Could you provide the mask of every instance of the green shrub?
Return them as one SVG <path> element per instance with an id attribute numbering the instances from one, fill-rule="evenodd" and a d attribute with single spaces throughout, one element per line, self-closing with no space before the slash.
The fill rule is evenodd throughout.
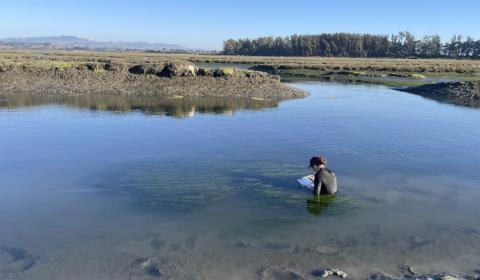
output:
<path id="1" fill-rule="evenodd" d="M 231 67 L 225 67 L 220 69 L 223 71 L 224 75 L 233 75 L 235 72 L 235 68 Z"/>
<path id="2" fill-rule="evenodd" d="M 219 68 L 214 70 L 213 72 L 213 76 L 216 77 L 221 77 L 230 76 L 234 74 L 235 73 L 235 69 L 231 67 L 226 67 L 222 68 Z"/>
<path id="3" fill-rule="evenodd" d="M 198 68 L 196 72 L 196 75 L 201 76 L 210 76 L 212 74 L 210 69 L 208 68 Z"/>
<path id="4" fill-rule="evenodd" d="M 423 79 L 427 78 L 425 76 L 420 74 L 412 73 L 410 76 L 410 78 L 415 79 Z"/>
<path id="5" fill-rule="evenodd" d="M 54 65 L 55 65 L 55 69 L 61 71 L 63 71 L 69 68 L 72 68 L 73 66 L 73 64 L 72 63 L 62 62 L 55 62 Z"/>

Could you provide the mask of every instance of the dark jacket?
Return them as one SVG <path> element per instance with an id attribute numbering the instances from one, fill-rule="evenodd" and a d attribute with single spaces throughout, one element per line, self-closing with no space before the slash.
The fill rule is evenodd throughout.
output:
<path id="1" fill-rule="evenodd" d="M 334 173 L 330 170 L 326 168 L 322 168 L 322 169 L 315 173 L 314 180 L 314 193 L 317 194 L 335 194 L 337 190 L 337 186 L 336 177 Z"/>

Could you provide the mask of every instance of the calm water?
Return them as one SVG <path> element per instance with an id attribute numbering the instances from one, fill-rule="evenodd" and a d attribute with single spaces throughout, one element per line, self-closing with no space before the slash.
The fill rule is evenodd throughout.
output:
<path id="1" fill-rule="evenodd" d="M 342 269 L 355 278 L 364 278 L 376 270 L 401 275 L 401 265 L 412 265 L 417 272 L 471 272 L 480 267 L 480 185 L 480 110 L 444 104 L 379 86 L 347 85 L 328 83 L 305 82 L 292 84 L 311 93 L 309 98 L 281 102 L 246 100 L 169 100 L 69 97 L 64 99 L 0 96 L 0 279 L 252 279 L 284 276 L 293 279 L 301 273 L 307 280 L 312 270 L 327 267 Z M 309 173 L 306 168 L 310 155 L 325 154 L 339 181 L 339 192 L 335 198 L 316 199 L 295 180 Z"/>

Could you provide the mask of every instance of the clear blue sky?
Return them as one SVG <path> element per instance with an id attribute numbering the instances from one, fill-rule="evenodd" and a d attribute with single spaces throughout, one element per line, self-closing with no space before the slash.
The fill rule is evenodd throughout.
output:
<path id="1" fill-rule="evenodd" d="M 295 34 L 312 34 L 326 32 L 350 32 L 384 34 L 389 34 L 407 30 L 418 36 L 426 34 L 438 34 L 445 40 L 456 34 L 469 35 L 480 40 L 480 0 L 400 0 L 396 1 L 384 0 L 333 0 L 325 1 L 293 0 L 221 1 L 213 0 L 191 1 L 157 1 L 137 0 L 133 1 L 109 0 L 56 1 L 52 0 L 13 0 L 0 2 L 0 38 L 13 37 L 64 35 L 73 35 L 100 41 L 120 40 L 174 43 L 194 48 L 220 49 L 225 39 L 276 35 L 283 36 Z"/>

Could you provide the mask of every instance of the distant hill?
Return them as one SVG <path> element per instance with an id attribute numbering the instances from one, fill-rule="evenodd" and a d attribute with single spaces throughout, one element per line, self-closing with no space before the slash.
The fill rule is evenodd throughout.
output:
<path id="1" fill-rule="evenodd" d="M 117 50 L 189 50 L 188 48 L 174 44 L 157 43 L 137 42 L 114 41 L 104 42 L 100 42 L 73 36 L 51 36 L 47 37 L 36 37 L 14 38 L 8 38 L 0 39 L 0 47 L 21 48 L 31 48 L 40 49 L 44 48 L 59 49 L 102 49 L 106 50 L 110 49 Z"/>

